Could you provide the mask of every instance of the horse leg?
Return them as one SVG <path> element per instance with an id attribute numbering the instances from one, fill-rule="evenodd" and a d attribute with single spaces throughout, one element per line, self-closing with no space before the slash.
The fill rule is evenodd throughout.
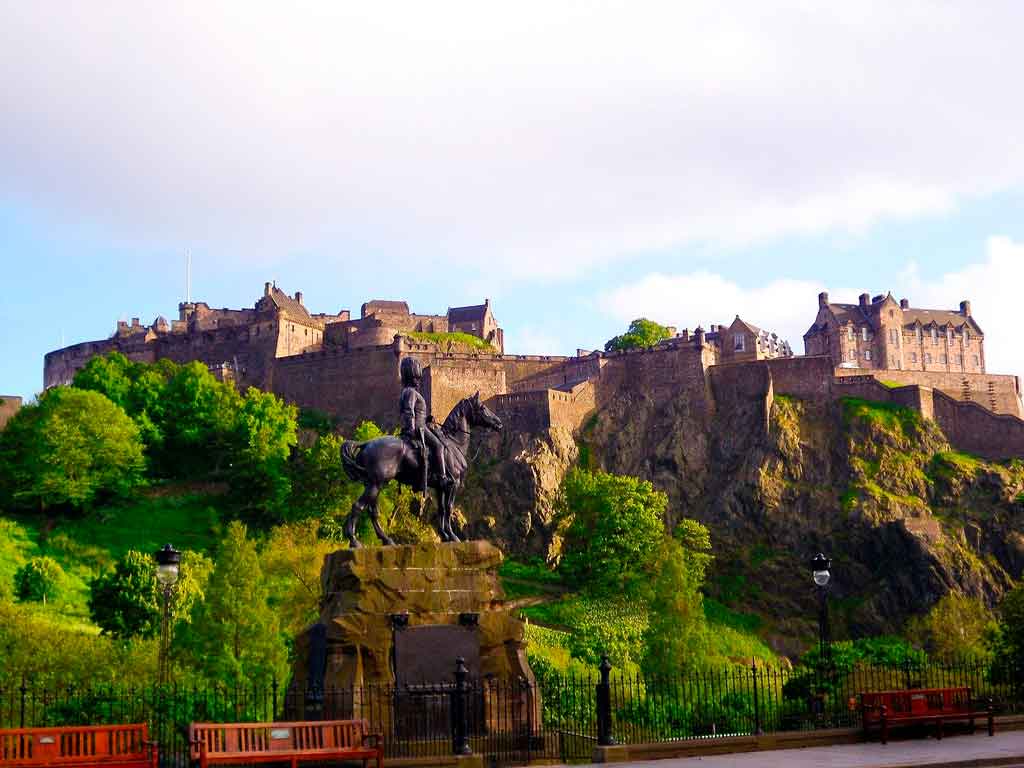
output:
<path id="1" fill-rule="evenodd" d="M 363 510 L 362 496 L 353 505 L 344 525 L 344 533 L 349 542 L 350 548 L 358 548 L 362 546 L 356 536 L 356 527 L 360 514 Z"/>
<path id="2" fill-rule="evenodd" d="M 446 490 L 445 501 L 446 507 L 444 515 L 444 522 L 449 541 L 459 543 L 461 540 L 455 533 L 452 528 L 452 519 L 454 503 L 457 488 L 453 485 Z"/>
<path id="3" fill-rule="evenodd" d="M 364 492 L 361 500 L 369 511 L 371 522 L 375 532 L 382 545 L 393 546 L 395 543 L 384 531 L 380 525 L 378 515 L 378 505 L 377 505 L 379 490 L 377 486 L 372 486 Z"/>
<path id="4" fill-rule="evenodd" d="M 436 490 L 436 495 L 438 510 L 438 532 L 442 542 L 446 542 L 450 541 L 449 535 L 446 530 L 444 515 L 445 509 L 445 493 L 443 489 L 439 487 Z"/>

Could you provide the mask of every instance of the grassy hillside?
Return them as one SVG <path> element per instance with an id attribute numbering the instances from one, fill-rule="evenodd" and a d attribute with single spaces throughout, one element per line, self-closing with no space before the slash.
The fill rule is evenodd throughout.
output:
<path id="1" fill-rule="evenodd" d="M 0 595 L 12 595 L 14 575 L 32 556 L 50 556 L 62 566 L 66 577 L 59 598 L 40 610 L 66 629 L 94 632 L 99 631 L 89 620 L 87 604 L 90 580 L 130 549 L 153 553 L 168 541 L 180 550 L 209 551 L 220 532 L 218 496 L 159 487 L 131 502 L 103 508 L 81 518 L 41 521 L 39 517 L 6 516 L 0 511 Z"/>

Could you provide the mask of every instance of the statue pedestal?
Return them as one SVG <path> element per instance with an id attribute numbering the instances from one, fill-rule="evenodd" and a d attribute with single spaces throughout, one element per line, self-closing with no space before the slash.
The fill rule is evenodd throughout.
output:
<path id="1" fill-rule="evenodd" d="M 532 689 L 535 680 L 526 659 L 523 623 L 505 605 L 497 570 L 503 558 L 501 551 L 485 540 L 450 544 L 424 544 L 339 550 L 326 557 L 321 575 L 324 594 L 320 622 L 296 639 L 296 656 L 289 699 L 293 703 L 309 689 L 319 687 L 324 691 L 323 712 L 343 717 L 363 717 L 377 705 L 373 700 L 413 690 L 444 690 L 453 682 L 457 656 L 465 658 L 470 679 L 493 687 L 511 680 Z M 332 697 L 352 704 L 331 706 Z M 536 707 L 536 697 L 530 696 L 529 709 Z M 300 714 L 290 703 L 291 714 Z"/>

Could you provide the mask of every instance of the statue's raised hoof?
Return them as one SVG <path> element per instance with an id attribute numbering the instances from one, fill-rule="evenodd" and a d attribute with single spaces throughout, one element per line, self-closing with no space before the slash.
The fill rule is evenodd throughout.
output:
<path id="1" fill-rule="evenodd" d="M 452 543 L 459 543 L 462 541 L 461 540 L 457 535 L 452 532 L 453 533 L 449 533 L 449 537 L 448 541 Z"/>

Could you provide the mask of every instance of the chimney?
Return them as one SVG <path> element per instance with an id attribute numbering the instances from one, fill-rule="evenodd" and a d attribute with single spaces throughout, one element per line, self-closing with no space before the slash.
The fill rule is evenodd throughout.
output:
<path id="1" fill-rule="evenodd" d="M 265 282 L 264 291 L 264 296 L 269 296 L 271 293 L 271 283 L 269 282 Z"/>
<path id="2" fill-rule="evenodd" d="M 694 332 L 694 339 L 697 346 L 703 346 L 705 339 L 705 333 L 702 327 L 698 326 Z"/>
<path id="3" fill-rule="evenodd" d="M 295 294 L 295 301 L 301 305 L 303 304 L 303 295 L 301 291 L 297 291 Z"/>
<path id="4" fill-rule="evenodd" d="M 490 302 L 489 298 L 485 298 L 485 306 L 490 306 Z"/>
<path id="5" fill-rule="evenodd" d="M 910 308 L 909 307 L 909 300 L 903 297 L 900 301 L 900 308 L 905 310 Z"/>
<path id="6" fill-rule="evenodd" d="M 862 293 L 859 297 L 859 303 L 861 307 L 868 307 L 870 300 L 870 295 L 867 293 Z"/>
<path id="7" fill-rule="evenodd" d="M 140 326 L 140 319 L 137 317 L 133 317 L 131 320 L 131 324 L 133 328 L 141 327 Z"/>
<path id="8" fill-rule="evenodd" d="M 960 314 L 966 317 L 971 317 L 971 305 L 969 300 L 964 300 L 960 302 Z"/>
<path id="9" fill-rule="evenodd" d="M 683 328 L 680 334 L 680 338 L 684 341 L 689 341 L 690 336 L 688 328 Z"/>
<path id="10" fill-rule="evenodd" d="M 819 307 L 825 307 L 829 302 L 829 296 L 828 292 L 822 292 L 818 294 L 818 301 Z"/>

